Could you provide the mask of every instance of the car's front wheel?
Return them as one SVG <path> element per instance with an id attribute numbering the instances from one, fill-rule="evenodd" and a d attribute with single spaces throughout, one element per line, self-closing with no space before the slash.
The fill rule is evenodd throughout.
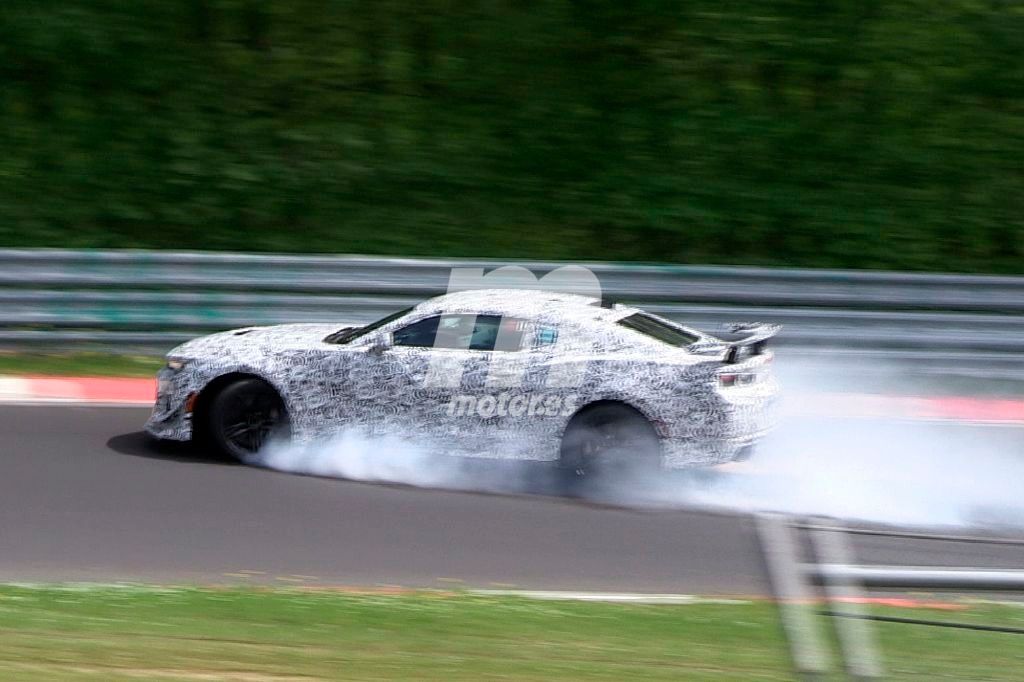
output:
<path id="1" fill-rule="evenodd" d="M 660 439 L 650 422 L 636 410 L 623 404 L 612 403 L 596 405 L 580 412 L 571 419 L 563 436 L 560 450 L 559 469 L 565 486 L 570 493 L 577 491 L 582 485 L 600 479 L 618 479 L 654 475 L 660 467 L 661 453 Z"/>
<path id="2" fill-rule="evenodd" d="M 291 435 L 286 409 L 283 401 L 273 387 L 260 379 L 250 378 L 237 381 L 225 387 L 214 398 L 207 413 L 206 432 L 212 442 L 222 453 L 245 463 L 256 463 L 259 450 L 272 441 L 286 441 Z"/>

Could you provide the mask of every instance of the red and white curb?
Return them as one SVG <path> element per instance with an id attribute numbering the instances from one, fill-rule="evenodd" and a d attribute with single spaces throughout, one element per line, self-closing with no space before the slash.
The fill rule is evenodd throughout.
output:
<path id="1" fill-rule="evenodd" d="M 55 403 L 89 405 L 114 405 L 151 407 L 156 395 L 156 380 L 146 378 L 103 378 L 16 376 L 0 376 L 0 403 L 15 404 L 50 404 Z"/>
<path id="2" fill-rule="evenodd" d="M 909 420 L 916 421 L 948 421 L 1011 426 L 1024 426 L 1024 400 L 1001 398 L 948 396 L 942 397 L 901 396 L 892 395 L 841 393 L 817 393 L 786 396 L 782 410 L 784 416 L 805 417 L 832 417 Z"/>
<path id="3" fill-rule="evenodd" d="M 1016 399 L 976 397 L 928 397 L 835 393 L 786 395 L 781 412 L 787 417 L 824 417 L 896 419 L 919 421 L 958 422 L 1014 426 L 1024 426 L 1024 400 Z M 148 407 L 154 403 L 156 392 L 156 381 L 148 378 L 102 378 L 23 376 L 0 376 L 0 404 L 54 404 L 135 406 Z"/>

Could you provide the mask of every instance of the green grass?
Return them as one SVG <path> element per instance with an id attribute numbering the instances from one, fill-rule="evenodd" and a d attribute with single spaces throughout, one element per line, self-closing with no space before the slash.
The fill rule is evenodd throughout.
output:
<path id="1" fill-rule="evenodd" d="M 95 353 L 73 354 L 10 354 L 0 353 L 0 375 L 28 375 L 33 374 L 59 376 L 147 377 L 152 377 L 165 362 L 163 358 L 148 356 L 110 355 Z"/>
<path id="2" fill-rule="evenodd" d="M 0 588 L 0 678 L 5 680 L 168 679 L 172 680 L 433 679 L 458 680 L 504 679 L 657 680 L 792 680 L 775 608 L 767 603 L 700 603 L 684 605 L 641 605 L 532 601 L 520 598 L 430 593 L 393 595 L 275 590 L 111 587 L 6 587 Z M 1016 636 L 898 625 L 878 625 L 891 679 L 1019 680 L 1024 664 L 1024 639 Z M 1024 625 L 1024 611 L 1011 607 L 975 606 L 953 618 Z"/>

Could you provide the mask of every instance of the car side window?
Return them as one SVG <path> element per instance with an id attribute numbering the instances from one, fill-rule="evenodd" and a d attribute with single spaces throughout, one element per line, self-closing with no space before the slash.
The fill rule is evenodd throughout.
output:
<path id="1" fill-rule="evenodd" d="M 537 327 L 536 334 L 535 343 L 537 347 L 553 346 L 557 341 L 559 336 L 559 332 L 558 328 L 550 325 L 541 325 Z"/>
<path id="2" fill-rule="evenodd" d="M 429 347 L 434 347 L 440 317 L 429 317 L 392 332 L 392 337 L 394 346 Z"/>
<path id="3" fill-rule="evenodd" d="M 492 315 L 478 315 L 454 314 L 426 318 L 395 331 L 392 338 L 395 346 L 444 348 L 449 349 L 463 349 L 489 351 L 517 351 L 521 349 L 527 323 L 519 319 Z"/>
<path id="4" fill-rule="evenodd" d="M 513 352 L 521 349 L 528 323 L 523 320 L 517 318 L 492 315 L 478 315 L 475 322 L 473 336 L 470 348 L 477 350 L 491 350 Z"/>

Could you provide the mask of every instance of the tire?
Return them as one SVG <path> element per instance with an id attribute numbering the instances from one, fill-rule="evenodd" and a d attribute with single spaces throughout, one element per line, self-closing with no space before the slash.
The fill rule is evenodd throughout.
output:
<path id="1" fill-rule="evenodd" d="M 257 463 L 260 448 L 273 441 L 286 441 L 291 437 L 287 414 L 284 403 L 273 387 L 259 379 L 253 378 L 240 380 L 225 387 L 212 400 L 207 415 L 205 432 L 212 445 L 225 455 L 247 464 Z"/>
<path id="2" fill-rule="evenodd" d="M 596 481 L 620 480 L 657 474 L 661 464 L 661 450 L 660 439 L 650 422 L 633 408 L 620 404 L 606 404 L 584 409 L 572 418 L 562 438 L 559 461 L 559 475 L 565 489 L 570 493 L 577 492 Z"/>

